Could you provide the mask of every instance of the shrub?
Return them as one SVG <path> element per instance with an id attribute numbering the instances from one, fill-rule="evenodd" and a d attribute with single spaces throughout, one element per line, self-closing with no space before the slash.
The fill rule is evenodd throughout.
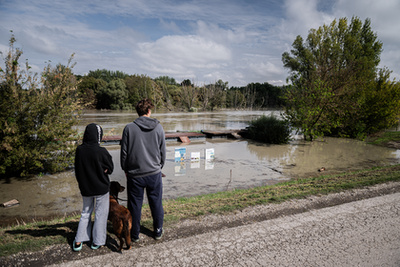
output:
<path id="1" fill-rule="evenodd" d="M 276 144 L 283 144 L 287 143 L 290 139 L 290 128 L 287 122 L 279 119 L 272 115 L 268 116 L 268 117 L 264 115 L 259 118 L 252 121 L 250 123 L 247 134 L 248 138 L 265 143 Z"/>
<path id="2" fill-rule="evenodd" d="M 82 107 L 78 98 L 75 78 L 69 66 L 60 65 L 55 68 L 47 65 L 40 78 L 30 73 L 28 64 L 26 64 L 26 71 L 21 71 L 18 61 L 23 51 L 14 48 L 15 37 L 10 38 L 10 49 L 5 59 L 5 69 L 0 69 L 0 176 L 23 176 L 40 172 L 55 172 L 64 170 L 73 164 L 75 146 L 73 141 L 76 131 L 72 127 L 76 123 Z"/>

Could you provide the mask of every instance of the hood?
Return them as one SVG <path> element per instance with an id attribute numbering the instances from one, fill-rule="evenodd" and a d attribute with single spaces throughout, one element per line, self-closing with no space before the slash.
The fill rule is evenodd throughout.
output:
<path id="1" fill-rule="evenodd" d="M 103 135 L 103 131 L 100 125 L 94 124 L 96 123 L 92 123 L 88 125 L 87 125 L 85 130 L 83 139 L 83 143 L 90 144 L 100 144 Z"/>
<path id="2" fill-rule="evenodd" d="M 138 118 L 133 122 L 137 125 L 144 131 L 150 131 L 154 129 L 159 123 L 160 122 L 156 119 L 144 116 L 142 116 Z"/>

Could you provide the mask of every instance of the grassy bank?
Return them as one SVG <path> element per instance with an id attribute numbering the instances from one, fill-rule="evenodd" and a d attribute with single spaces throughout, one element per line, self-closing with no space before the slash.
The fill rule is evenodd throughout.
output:
<path id="1" fill-rule="evenodd" d="M 181 220 L 198 216 L 210 214 L 221 214 L 238 210 L 251 206 L 272 203 L 279 203 L 291 199 L 303 198 L 312 195 L 316 195 L 327 194 L 392 181 L 400 181 L 400 165 L 395 165 L 336 175 L 325 175 L 311 178 L 299 179 L 281 183 L 270 186 L 266 186 L 242 190 L 243 189 L 222 192 L 194 197 L 169 200 L 164 201 L 165 217 L 165 224 L 166 228 Z M 36 251 L 41 250 L 47 245 L 63 243 L 71 243 L 74 238 L 80 216 L 62 218 L 50 221 L 32 223 L 10 227 L 0 228 L 0 256 L 6 256 L 22 251 Z M 142 217 L 144 226 L 151 229 L 152 222 L 149 207 L 145 205 Z"/>
<path id="2" fill-rule="evenodd" d="M 400 131 L 386 131 L 388 132 L 383 132 L 379 134 L 377 134 L 373 136 L 368 137 L 366 141 L 371 144 L 388 147 L 395 147 L 393 146 L 397 143 L 400 143 Z"/>

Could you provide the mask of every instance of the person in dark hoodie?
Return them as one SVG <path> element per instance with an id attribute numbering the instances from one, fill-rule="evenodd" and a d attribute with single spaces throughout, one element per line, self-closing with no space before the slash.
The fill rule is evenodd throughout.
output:
<path id="1" fill-rule="evenodd" d="M 112 173 L 114 168 L 112 158 L 108 151 L 103 147 L 99 146 L 103 135 L 103 129 L 98 125 L 93 123 L 86 126 L 83 139 L 83 143 L 77 147 L 75 159 L 75 174 L 83 200 L 83 207 L 77 233 L 73 245 L 73 251 L 80 251 L 82 248 L 82 243 L 92 240 L 91 249 L 97 249 L 106 244 L 107 226 L 107 220 L 109 209 L 109 195 L 110 181 L 108 175 Z M 95 211 L 95 220 L 92 226 L 91 216 L 94 209 Z"/>
<path id="2" fill-rule="evenodd" d="M 161 170 L 164 166 L 166 154 L 165 135 L 163 128 L 157 119 L 151 118 L 151 110 L 154 106 L 150 99 L 145 99 L 138 102 L 136 109 L 139 116 L 134 122 L 127 124 L 123 131 L 121 143 L 121 150 L 120 159 L 122 169 L 126 172 L 127 182 L 128 208 L 132 216 L 132 231 L 131 235 L 134 242 L 139 242 L 141 212 L 145 187 L 153 220 L 154 236 L 156 240 L 162 239 L 163 231 L 163 226 L 164 212 L 162 202 L 162 175 Z"/>

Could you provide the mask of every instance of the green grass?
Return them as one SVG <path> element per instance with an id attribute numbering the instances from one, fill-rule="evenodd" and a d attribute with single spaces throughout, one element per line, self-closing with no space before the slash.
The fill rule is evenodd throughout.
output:
<path id="1" fill-rule="evenodd" d="M 64 243 L 74 238 L 75 234 L 74 230 L 76 230 L 79 220 L 79 216 L 75 216 L 73 217 L 68 217 L 56 219 L 49 221 L 44 221 L 19 225 L 10 227 L 0 228 L 0 256 L 5 256 L 15 254 L 22 251 L 37 251 L 41 250 L 46 246 L 56 244 Z"/>
<path id="2" fill-rule="evenodd" d="M 400 132 L 398 131 L 386 131 L 373 136 L 367 138 L 367 142 L 371 144 L 383 146 L 388 146 L 386 145 L 390 142 L 400 142 Z"/>
<path id="3" fill-rule="evenodd" d="M 270 186 L 266 186 L 249 189 L 239 189 L 185 199 L 169 200 L 164 202 L 167 208 L 166 213 L 173 213 L 180 218 L 188 218 L 201 211 L 201 214 L 222 213 L 255 205 L 271 203 L 278 203 L 288 199 L 303 198 L 311 195 L 332 193 L 350 189 L 390 181 L 396 181 L 400 180 L 400 166 L 393 166 L 389 167 L 376 168 L 362 171 L 342 174 L 338 175 L 324 176 L 294 180 Z"/>
<path id="4" fill-rule="evenodd" d="M 400 181 L 400 165 L 394 165 L 335 175 L 328 175 L 294 180 L 269 186 L 265 186 L 248 189 L 238 189 L 193 197 L 166 200 L 163 202 L 165 213 L 165 228 L 181 220 L 209 214 L 224 214 L 251 206 L 273 203 L 280 203 L 287 200 L 303 198 L 313 195 L 321 195 L 393 181 Z M 40 251 L 45 246 L 53 244 L 69 243 L 73 241 L 79 220 L 79 216 L 66 217 L 55 220 L 32 223 L 10 227 L 0 228 L 0 256 L 12 255 L 21 251 Z M 142 225 L 152 230 L 152 221 L 149 208 L 146 204 L 143 209 L 142 218 Z"/>

